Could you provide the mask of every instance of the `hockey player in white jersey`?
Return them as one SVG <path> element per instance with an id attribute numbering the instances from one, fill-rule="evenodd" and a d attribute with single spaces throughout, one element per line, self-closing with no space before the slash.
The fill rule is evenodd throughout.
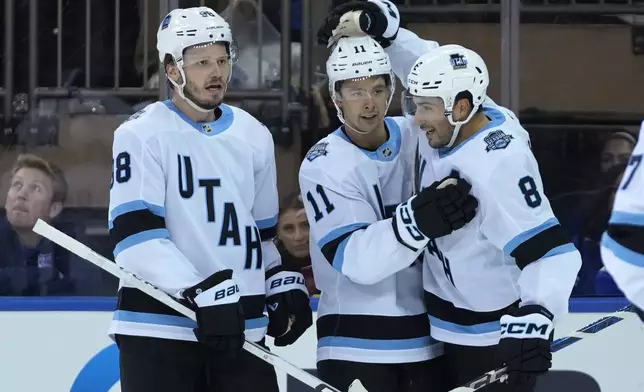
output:
<path id="1" fill-rule="evenodd" d="M 581 257 L 553 214 L 548 200 L 544 194 L 538 166 L 530 148 L 529 136 L 511 111 L 495 104 L 486 95 L 489 79 L 487 68 L 482 58 L 475 52 L 457 45 L 446 45 L 417 57 L 407 55 L 424 42 L 403 29 L 397 29 L 399 20 L 390 11 L 396 7 L 386 0 L 376 0 L 372 3 L 387 3 L 387 9 L 373 10 L 366 8 L 360 18 L 343 18 L 342 32 L 359 30 L 372 35 L 385 31 L 398 30 L 398 34 L 390 38 L 389 53 L 395 70 L 408 88 L 403 100 L 404 114 L 425 133 L 421 138 L 418 176 L 423 187 L 436 179 L 455 172 L 472 184 L 472 191 L 480 204 L 480 211 L 473 221 L 451 234 L 430 240 L 425 252 L 423 281 L 427 308 L 433 338 L 443 341 L 449 388 L 457 387 L 489 370 L 505 365 L 510 373 L 506 385 L 493 384 L 483 389 L 487 391 L 533 391 L 537 376 L 551 368 L 550 346 L 555 322 L 567 313 L 569 297 L 581 264 Z"/>
<path id="2" fill-rule="evenodd" d="M 445 355 L 453 388 L 489 370 L 504 365 L 508 368 L 509 377 L 505 385 L 492 384 L 484 390 L 532 391 L 536 383 L 536 376 L 551 368 L 550 345 L 553 337 L 554 323 L 567 314 L 569 297 L 581 264 L 581 257 L 554 215 L 544 193 L 538 165 L 531 151 L 529 137 L 512 112 L 486 99 L 486 89 L 489 82 L 486 65 L 481 57 L 473 51 L 456 45 L 446 45 L 417 59 L 407 79 L 408 92 L 404 99 L 403 110 L 425 133 L 427 143 L 421 143 L 419 176 L 422 186 L 428 185 L 426 179 L 456 171 L 472 184 L 472 191 L 481 203 L 481 211 L 471 223 L 459 231 L 430 243 L 426 252 L 423 282 L 433 337 L 445 343 Z"/>
<path id="3" fill-rule="evenodd" d="M 369 392 L 390 392 L 441 391 L 442 361 L 434 359 L 442 354 L 442 347 L 431 338 L 422 295 L 422 267 L 417 260 L 430 239 L 446 235 L 460 228 L 474 217 L 477 202 L 469 193 L 470 185 L 462 179 L 439 189 L 437 182 L 413 197 L 413 167 L 417 137 L 413 135 L 404 118 L 384 117 L 395 90 L 395 81 L 387 55 L 379 44 L 369 37 L 355 37 L 338 40 L 327 62 L 330 93 L 343 125 L 309 150 L 300 168 L 299 181 L 311 230 L 311 257 L 317 287 L 321 290 L 317 323 L 318 344 L 317 367 L 319 377 L 340 390 L 345 390 L 353 379 L 359 378 Z"/>
<path id="4" fill-rule="evenodd" d="M 628 165 L 616 194 L 613 209 L 608 228 L 602 237 L 601 248 L 602 259 L 605 266 L 627 298 L 640 308 L 639 315 L 644 321 L 644 271 L 644 169 L 640 168 L 644 154 L 644 123 L 642 123 L 638 141 L 629 161 Z"/>
<path id="5" fill-rule="evenodd" d="M 110 332 L 118 344 L 120 353 L 121 386 L 122 392 L 205 391 L 278 391 L 274 368 L 241 349 L 245 338 L 262 343 L 266 332 L 274 337 L 276 346 L 293 343 L 311 324 L 312 315 L 303 278 L 300 273 L 284 270 L 272 239 L 275 233 L 278 209 L 273 141 L 270 132 L 257 120 L 243 110 L 221 103 L 230 78 L 235 53 L 229 25 L 210 8 L 173 9 L 162 21 L 157 34 L 159 55 L 174 93 L 171 100 L 151 104 L 121 125 L 114 134 L 113 153 L 114 164 L 109 207 L 109 225 L 116 263 L 193 308 L 197 317 L 196 323 L 122 282 Z M 265 305 L 268 309 L 268 320 L 263 314 Z"/>

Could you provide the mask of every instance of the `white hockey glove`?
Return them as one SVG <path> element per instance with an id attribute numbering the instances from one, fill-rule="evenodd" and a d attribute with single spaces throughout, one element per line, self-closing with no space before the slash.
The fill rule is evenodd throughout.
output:
<path id="1" fill-rule="evenodd" d="M 318 31 L 318 42 L 326 45 L 330 47 L 342 37 L 357 36 L 366 34 L 371 36 L 380 43 L 383 48 L 387 48 L 396 37 L 399 29 L 400 19 L 399 12 L 396 6 L 388 0 L 354 0 L 344 4 L 340 5 L 334 8 L 326 18 L 322 26 Z"/>
<path id="2" fill-rule="evenodd" d="M 498 359 L 507 366 L 508 372 L 507 384 L 518 387 L 536 386 L 536 376 L 548 371 L 552 365 L 551 346 L 554 334 L 553 315 L 546 309 L 539 305 L 527 305 L 519 308 L 514 308 L 500 319 L 501 327 L 501 337 L 498 348 Z"/>

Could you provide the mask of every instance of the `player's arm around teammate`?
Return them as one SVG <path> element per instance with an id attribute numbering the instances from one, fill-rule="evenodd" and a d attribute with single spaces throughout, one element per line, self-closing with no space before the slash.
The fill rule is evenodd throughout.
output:
<path id="1" fill-rule="evenodd" d="M 423 304 L 420 264 L 414 263 L 430 239 L 440 237 L 459 229 L 473 218 L 478 202 L 469 194 L 470 186 L 466 181 L 452 179 L 441 188 L 437 182 L 413 197 L 413 166 L 416 141 L 404 119 L 384 117 L 395 89 L 388 56 L 377 42 L 368 37 L 341 38 L 334 47 L 327 63 L 330 94 L 344 125 L 315 145 L 307 154 L 299 173 L 300 186 L 311 231 L 311 257 L 317 286 L 322 292 L 318 309 L 318 374 L 326 381 L 343 391 L 354 378 L 359 378 L 370 392 L 441 390 L 440 362 L 432 360 L 441 354 L 441 347 L 429 337 L 429 325 Z"/>
<path id="2" fill-rule="evenodd" d="M 553 215 L 547 199 L 539 190 L 543 188 L 536 161 L 530 150 L 528 135 L 510 111 L 497 106 L 485 96 L 489 80 L 485 64 L 478 54 L 456 45 L 432 48 L 411 61 L 422 43 L 411 35 L 399 41 L 403 29 L 396 30 L 399 21 L 393 5 L 386 0 L 372 0 L 380 9 L 362 3 L 363 15 L 358 19 L 340 15 L 337 31 L 360 31 L 386 41 L 401 54 L 392 58 L 396 70 L 409 70 L 409 74 L 398 74 L 408 90 L 403 103 L 404 112 L 425 132 L 421 140 L 421 169 L 439 175 L 455 169 L 473 184 L 473 191 L 483 206 L 473 226 L 436 240 L 425 263 L 425 289 L 432 300 L 427 303 L 432 321 L 432 336 L 449 343 L 450 353 L 471 353 L 453 362 L 454 386 L 501 364 L 508 365 L 511 386 L 529 390 L 534 383 L 534 376 L 547 370 L 551 365 L 549 346 L 553 332 L 553 320 L 560 320 L 567 313 L 567 304 L 581 261 L 578 253 Z M 455 348 L 485 346 L 497 343 L 500 334 L 500 344 L 477 358 L 474 352 Z M 462 248 L 466 245 L 480 244 L 480 251 L 468 252 Z M 483 153 L 476 147 L 478 143 L 487 143 Z M 523 323 L 532 327 L 521 330 L 515 327 Z M 488 360 L 490 352 L 500 361 Z M 486 317 L 490 323 L 475 324 Z M 494 294 L 485 302 L 486 292 Z M 469 325 L 456 325 L 458 320 Z"/>
<path id="3" fill-rule="evenodd" d="M 468 233 L 461 238 L 456 235 L 439 240 L 432 258 L 441 260 L 441 268 L 431 269 L 432 262 L 426 263 L 435 276 L 426 275 L 425 287 L 434 336 L 446 342 L 445 351 L 452 358 L 459 358 L 451 364 L 456 374 L 454 387 L 491 368 L 506 365 L 509 373 L 508 388 L 519 391 L 531 391 L 534 387 L 537 375 L 547 371 L 551 366 L 550 344 L 554 334 L 554 322 L 560 320 L 567 314 L 568 300 L 581 264 L 581 257 L 553 214 L 548 199 L 542 192 L 543 187 L 537 163 L 530 149 L 529 137 L 512 112 L 486 99 L 485 92 L 488 82 L 487 69 L 483 60 L 475 52 L 457 45 L 446 45 L 420 57 L 414 65 L 407 79 L 408 92 L 403 103 L 403 109 L 425 133 L 428 144 L 420 151 L 428 167 L 437 172 L 456 169 L 473 184 L 473 191 L 480 201 L 482 212 Z M 479 331 L 463 334 L 463 329 L 454 328 L 454 321 L 467 319 L 471 316 L 473 320 L 491 318 L 479 324 Z M 488 354 L 493 354 L 497 360 L 473 359 L 470 347 L 489 346 Z M 440 285 L 445 260 L 449 260 L 449 285 Z M 424 88 L 428 82 L 443 86 L 432 90 Z M 442 317 L 449 317 L 453 320 L 447 323 Z M 461 249 L 466 242 L 471 249 Z M 498 336 L 498 346 L 492 346 Z"/>

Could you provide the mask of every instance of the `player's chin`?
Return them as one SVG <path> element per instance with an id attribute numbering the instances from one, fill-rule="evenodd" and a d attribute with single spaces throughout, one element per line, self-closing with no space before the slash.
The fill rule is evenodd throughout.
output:
<path id="1" fill-rule="evenodd" d="M 223 100 L 223 96 L 218 96 L 216 97 L 212 97 L 200 100 L 199 102 L 199 106 L 205 109 L 209 110 L 213 110 L 220 106 Z"/>
<path id="2" fill-rule="evenodd" d="M 431 132 L 433 133 L 426 133 L 426 137 L 429 145 L 433 148 L 439 148 L 444 147 L 445 143 L 442 142 L 437 136 L 435 132 Z"/>
<path id="3" fill-rule="evenodd" d="M 358 122 L 360 125 L 360 129 L 365 133 L 370 133 L 376 130 L 383 120 L 382 118 L 378 116 L 368 117 L 364 117 L 360 116 Z"/>

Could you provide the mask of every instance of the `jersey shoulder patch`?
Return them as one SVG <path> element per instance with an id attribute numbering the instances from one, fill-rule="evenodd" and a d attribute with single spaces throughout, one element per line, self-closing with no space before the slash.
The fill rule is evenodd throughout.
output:
<path id="1" fill-rule="evenodd" d="M 305 156 L 308 161 L 313 161 L 318 158 L 322 156 L 327 156 L 328 152 L 327 148 L 329 144 L 328 142 L 324 141 L 325 142 L 320 142 L 315 145 L 307 152 L 306 156 Z"/>
<path id="2" fill-rule="evenodd" d="M 514 138 L 514 136 L 509 134 L 504 133 L 502 130 L 496 130 L 491 132 L 483 139 L 486 144 L 485 151 L 488 152 L 495 150 L 499 150 L 504 149 L 509 145 Z"/>

